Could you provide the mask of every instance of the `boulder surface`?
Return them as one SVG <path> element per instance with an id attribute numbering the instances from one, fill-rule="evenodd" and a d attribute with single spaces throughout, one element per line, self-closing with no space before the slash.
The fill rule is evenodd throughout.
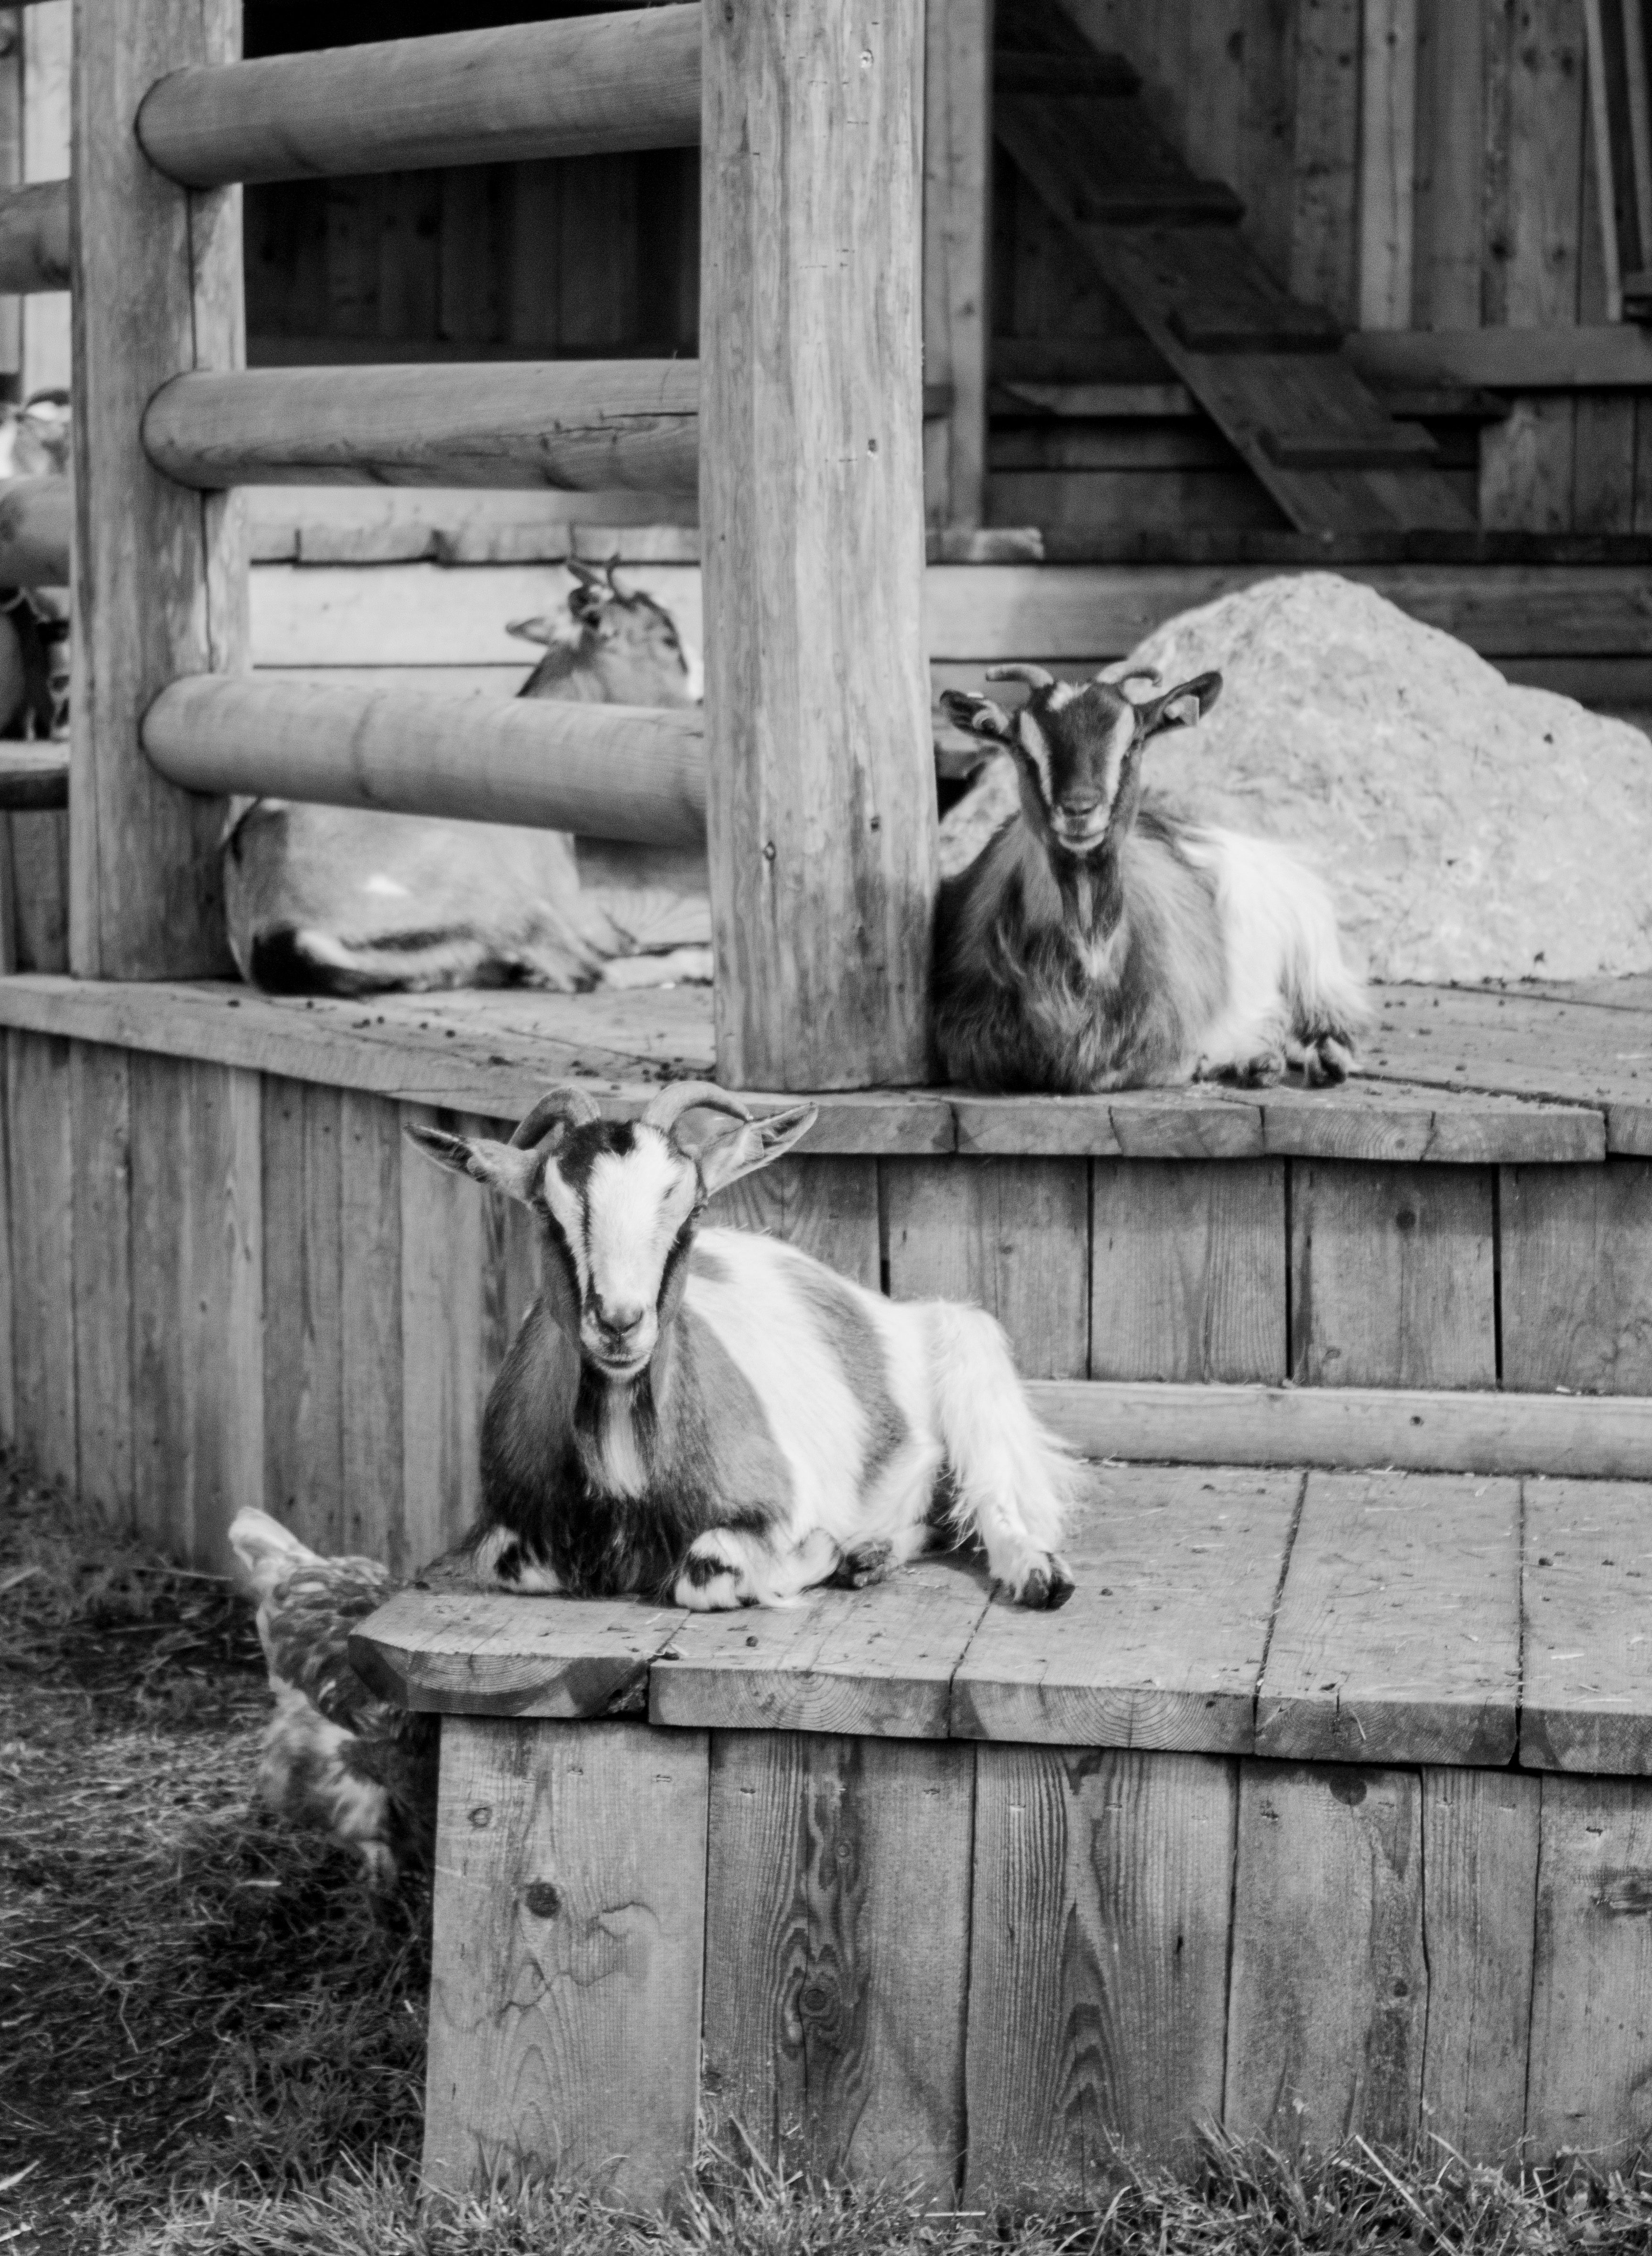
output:
<path id="1" fill-rule="evenodd" d="M 1514 686 L 1461 641 L 1417 621 L 1368 588 L 1326 573 L 1270 579 L 1169 620 L 1132 652 L 1127 666 L 1156 667 L 1166 687 L 1213 667 L 1225 675 L 1221 697 L 1200 727 L 1159 736 L 1148 751 L 1149 786 L 1189 818 L 1290 842 L 1330 881 L 1351 955 L 1375 979 L 1424 981 L 1531 976 L 1563 979 L 1652 969 L 1652 742 L 1641 730 L 1546 691 Z M 943 824 L 942 868 L 961 868 L 1016 803 L 1013 770 L 997 759 Z"/>

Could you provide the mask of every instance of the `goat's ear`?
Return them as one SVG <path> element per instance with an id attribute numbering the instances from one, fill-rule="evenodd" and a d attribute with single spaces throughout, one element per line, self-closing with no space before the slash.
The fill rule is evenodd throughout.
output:
<path id="1" fill-rule="evenodd" d="M 997 742 L 1008 744 L 1014 740 L 1010 716 L 995 701 L 977 694 L 949 689 L 942 692 L 940 701 L 946 714 L 954 725 Z"/>
<path id="2" fill-rule="evenodd" d="M 489 1188 L 524 1203 L 531 1202 L 539 1172 L 539 1153 L 485 1139 L 467 1139 L 419 1124 L 409 1124 L 404 1132 L 429 1159 L 446 1169 L 467 1175 Z"/>
<path id="3" fill-rule="evenodd" d="M 771 1163 L 798 1143 L 808 1132 L 819 1117 L 819 1107 L 806 1104 L 737 1125 L 699 1147 L 696 1157 L 707 1196 L 714 1195 L 735 1181 Z"/>
<path id="4" fill-rule="evenodd" d="M 1168 728 L 1192 725 L 1200 720 L 1215 702 L 1224 681 L 1220 672 L 1206 672 L 1136 707 L 1140 718 L 1139 735 L 1144 738 Z"/>

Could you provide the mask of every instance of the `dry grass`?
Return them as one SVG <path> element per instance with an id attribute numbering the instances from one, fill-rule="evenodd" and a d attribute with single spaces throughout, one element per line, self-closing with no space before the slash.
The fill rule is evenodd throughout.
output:
<path id="1" fill-rule="evenodd" d="M 109 1534 L 64 1498 L 4 1478 L 0 1470 L 0 2256 L 1652 2256 L 1652 2182 L 1569 2175 L 1521 2183 L 1451 2161 L 1402 2167 L 1359 2146 L 1299 2167 L 1259 2147 L 1212 2144 L 1196 2183 L 1121 2170 L 1104 2210 L 1047 2202 L 1025 2214 L 927 2217 L 895 2196 L 793 2182 L 714 2158 L 671 2225 L 618 2216 L 545 2185 L 457 2203 L 420 2196 L 416 2182 L 428 1907 L 415 1893 L 380 1906 L 364 1893 L 354 1858 L 270 1826 L 246 1805 L 266 1698 L 248 1609 L 220 1582 L 179 1574 Z"/>

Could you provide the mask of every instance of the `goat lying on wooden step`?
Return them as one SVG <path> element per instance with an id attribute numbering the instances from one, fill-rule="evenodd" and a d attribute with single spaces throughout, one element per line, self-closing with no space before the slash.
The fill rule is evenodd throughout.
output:
<path id="1" fill-rule="evenodd" d="M 558 831 L 425 818 L 264 799 L 236 805 L 224 838 L 223 874 L 230 946 L 242 976 L 269 992 L 355 995 L 518 983 L 566 991 L 601 983 L 629 986 L 711 977 L 709 906 L 702 889 L 685 899 L 680 883 L 658 883 L 659 855 L 646 848 L 606 850 L 601 888 L 583 885 L 573 839 Z M 567 619 L 516 622 L 510 631 L 552 647 L 519 694 L 538 698 L 679 708 L 699 700 L 700 666 L 664 608 L 645 594 L 575 562 Z"/>
<path id="2" fill-rule="evenodd" d="M 937 917 L 933 1025 L 946 1076 L 981 1089 L 1086 1093 L 1232 1075 L 1252 1085 L 1272 1082 L 1298 1062 L 1311 1082 L 1342 1081 L 1353 1067 L 1354 1037 L 1369 1015 L 1360 986 L 1344 963 L 1332 900 L 1320 880 L 1283 846 L 1181 820 L 1142 791 L 1146 744 L 1161 730 L 1196 722 L 1219 694 L 1221 676 L 1209 673 L 1139 703 L 1102 677 L 1079 686 L 1059 682 L 1040 666 L 993 668 L 987 679 L 1026 681 L 1032 695 L 1015 717 L 982 695 L 947 690 L 942 701 L 951 719 L 1009 750 L 1019 774 L 1021 808 L 966 870 L 942 884 Z"/>
<path id="3" fill-rule="evenodd" d="M 788 1603 L 811 1584 L 877 1580 L 944 1534 L 980 1540 L 996 1581 L 1023 1605 L 1059 1606 L 1073 1586 L 1056 1552 L 1070 1480 L 1067 1457 L 1035 1420 L 999 1326 L 981 1310 L 944 1302 L 897 1304 L 848 1281 L 791 1246 L 739 1229 L 696 1229 L 708 1199 L 796 1146 L 817 1117 L 809 1104 L 763 1118 L 707 1083 L 665 1088 L 637 1122 L 604 1120 L 587 1092 L 564 1087 L 538 1102 L 506 1145 L 416 1126 L 407 1132 L 435 1160 L 530 1207 L 542 1236 L 544 1286 L 496 1379 L 483 1417 L 482 1515 L 464 1547 L 482 1587 L 581 1595 L 657 1593 L 701 1611 Z M 678 1139 L 678 1122 L 696 1107 L 730 1115 L 738 1124 L 694 1150 Z"/>

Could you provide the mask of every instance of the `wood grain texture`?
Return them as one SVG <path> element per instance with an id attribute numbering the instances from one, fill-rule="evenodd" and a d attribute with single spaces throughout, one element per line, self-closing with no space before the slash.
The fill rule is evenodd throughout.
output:
<path id="1" fill-rule="evenodd" d="M 955 1554 L 920 1559 L 882 1583 L 855 1592 L 818 1588 L 794 1610 L 692 1615 L 650 1672 L 650 1715 L 655 1724 L 940 1739 L 948 1735 L 949 1693 L 957 1665 L 989 1602 L 985 1567 Z"/>
<path id="2" fill-rule="evenodd" d="M 1065 1745 L 1248 1752 L 1255 1744 L 1255 1696 L 1302 1486 L 1300 1473 L 1093 1467 L 1063 1551 L 1078 1584 L 1072 1597 L 1052 1615 L 995 1605 L 982 1616 L 953 1677 L 950 1728 L 954 1736 Z"/>
<path id="3" fill-rule="evenodd" d="M 1459 2153 L 1489 2160 L 1513 2156 L 1524 2127 L 1530 2025 L 1541 1782 L 1510 1773 L 1451 1768 L 1423 1773 L 1424 1939 L 1430 1977 L 1423 2081 L 1423 2128 Z"/>
<path id="4" fill-rule="evenodd" d="M 706 2105 L 714 2126 L 734 2124 L 769 2165 L 924 2190 L 945 2201 L 953 2195 L 964 2152 L 966 1988 L 970 1962 L 970 1874 L 975 1759 L 968 1748 L 769 1731 L 720 1733 L 713 1739 L 707 1866 L 705 2037 Z"/>
<path id="5" fill-rule="evenodd" d="M 1081 1377 L 1088 1365 L 1089 1170 L 1084 1160 L 958 1158 L 884 1163 L 883 1185 L 888 1230 L 889 1290 L 896 1300 L 947 1299 L 981 1305 L 1004 1326 L 1022 1375 L 1038 1378 Z"/>
<path id="6" fill-rule="evenodd" d="M 1333 1468 L 1570 1476 L 1603 1480 L 1652 1478 L 1652 1397 L 1602 1398 L 1394 1388 L 1230 1386 L 1096 1381 L 1033 1383 L 1030 1391 L 1038 1414 L 1081 1455 L 1193 1464 L 1313 1464 Z"/>
<path id="7" fill-rule="evenodd" d="M 1521 1681 L 1521 1493 L 1517 1481 L 1388 1473 L 1360 1475 L 1310 1473 L 1257 1698 L 1255 1752 L 1284 1759 L 1379 1763 L 1422 1759 L 1496 1767 L 1514 1758 Z"/>
<path id="8" fill-rule="evenodd" d="M 1584 2150 L 1597 2168 L 1628 2167 L 1652 2139 L 1652 2097 L 1645 2071 L 1652 2041 L 1652 1928 L 1646 1914 L 1652 1899 L 1652 1807 L 1643 1788 L 1627 1782 L 1552 1777 L 1543 1780 L 1529 2069 L 1525 2128 L 1531 2160 L 1541 2166 L 1568 2150 Z"/>
<path id="9" fill-rule="evenodd" d="M 1303 0 L 1297 10 L 1296 48 L 1296 111 L 1292 145 L 1292 224 L 1289 284 L 1294 297 L 1327 309 L 1346 327 L 1356 326 L 1360 312 L 1360 178 L 1362 32 L 1360 0 Z"/>
<path id="10" fill-rule="evenodd" d="M 965 2199 L 974 2208 L 1015 2194 L 1071 2195 L 1094 2204 L 1113 2177 L 1119 2149 L 1150 2164 L 1190 2164 L 1196 2154 L 1195 2125 L 1221 2117 L 1230 1901 L 1238 1800 L 1236 1765 L 1198 1756 L 1048 1751 L 1005 1745 L 978 1752 L 968 2063 L 969 2171 Z"/>
<path id="11" fill-rule="evenodd" d="M 1293 1378 L 1313 1385 L 1460 1387 L 1496 1384 L 1492 1181 L 1487 1172 L 1433 1166 L 1396 1167 L 1304 1161 L 1292 1163 L 1290 1216 L 1292 1290 L 1290 1367 Z"/>
<path id="12" fill-rule="evenodd" d="M 1418 0 L 1368 0 L 1360 26 L 1357 326 L 1362 329 L 1406 329 L 1411 325 L 1414 248 L 1414 196 L 1417 150 Z"/>
<path id="13" fill-rule="evenodd" d="M 1417 0 L 1417 163 L 1415 204 L 1414 307 L 1419 330 L 1478 331 L 1482 319 L 1482 173 L 1485 153 L 1485 89 L 1483 53 L 1485 10 L 1459 5 L 1459 0 Z"/>
<path id="14" fill-rule="evenodd" d="M 340 1331 L 343 1348 L 340 1381 L 340 1473 L 345 1550 L 380 1558 L 398 1576 L 418 1564 L 409 1551 L 403 1523 L 404 1377 L 401 1322 L 401 1174 L 403 1144 L 398 1106 L 346 1088 L 339 1091 L 339 1237 L 349 1255 L 340 1262 Z"/>
<path id="15" fill-rule="evenodd" d="M 991 325 L 992 131 L 990 120 L 995 0 L 951 0 L 951 4 L 925 11 L 923 313 L 924 381 L 952 387 L 947 417 L 924 428 L 927 517 L 931 525 L 973 528 L 983 522 L 988 441 L 988 350 Z"/>
<path id="16" fill-rule="evenodd" d="M 680 1632 L 686 1618 L 678 1610 L 630 1599 L 580 1601 L 418 1588 L 399 1590 L 351 1635 L 351 1660 L 366 1681 L 411 1710 L 456 1715 L 576 1719 L 636 1711 L 644 1696 L 648 1667 Z"/>
<path id="17" fill-rule="evenodd" d="M 1652 1590 L 1652 1484 L 1564 1479 L 1526 1483 L 1523 1578 L 1524 1681 L 1520 1759 L 1528 1768 L 1652 1775 L 1652 1624 L 1648 1622 L 1648 1594 Z"/>
<path id="18" fill-rule="evenodd" d="M 0 194 L 0 289 L 8 294 L 67 290 L 69 284 L 69 192 L 67 180 L 15 186 Z"/>
<path id="19" fill-rule="evenodd" d="M 343 1272 L 356 1258 L 356 1244 L 343 1231 L 341 1190 L 341 1092 L 268 1075 L 261 1076 L 264 1291 L 264 1369 L 266 1508 L 306 1542 L 323 1553 L 349 1550 L 342 1455 L 342 1402 L 347 1352 L 343 1311 Z"/>
<path id="20" fill-rule="evenodd" d="M 1429 1973 L 1424 1952 L 1422 1793 L 1417 1775 L 1404 1771 L 1246 1764 L 1241 1764 L 1224 2125 L 1240 2136 L 1260 2135 L 1290 2151 L 1331 2146 L 1351 2135 L 1403 2149 L 1419 2125 Z"/>
<path id="21" fill-rule="evenodd" d="M 67 814 L 50 812 L 16 812 L 9 817 L 11 846 L 17 969 L 25 972 L 62 974 L 69 969 L 69 827 Z"/>
<path id="22" fill-rule="evenodd" d="M 1107 1379 L 1277 1381 L 1286 1376 L 1286 1244 L 1285 1164 L 1282 1160 L 1200 1163 L 1137 1160 L 1096 1163 L 1093 1169 L 1090 1376 Z"/>
<path id="23" fill-rule="evenodd" d="M 667 5 L 633 23 L 614 15 L 587 22 L 530 23 L 350 46 L 324 66 L 314 53 L 266 57 L 228 71 L 182 70 L 158 87 L 143 104 L 138 136 L 151 162 L 172 178 L 196 187 L 338 174 L 355 175 L 692 145 L 699 136 L 698 9 Z"/>
<path id="24" fill-rule="evenodd" d="M 77 0 L 74 24 L 74 453 L 76 465 L 71 758 L 75 821 L 71 847 L 71 959 L 80 976 L 147 978 L 227 970 L 217 845 L 223 808 L 168 785 L 139 755 L 138 721 L 154 694 L 174 676 L 245 664 L 246 596 L 243 520 L 238 504 L 186 492 L 163 478 L 143 456 L 137 426 L 145 401 L 168 377 L 193 368 L 234 369 L 244 359 L 239 190 L 190 197 L 149 166 L 129 128 L 143 93 L 155 80 L 185 65 L 227 62 L 239 48 L 240 9 L 230 0 L 159 0 L 116 18 L 92 0 Z"/>
<path id="25" fill-rule="evenodd" d="M 69 1054 L 69 1117 L 72 1140 L 74 1260 L 72 1296 L 77 1480 L 80 1495 L 100 1507 L 115 1526 L 130 1524 L 133 1501 L 132 1414 L 131 1152 L 129 1058 L 123 1051 L 74 1043 Z"/>
<path id="26" fill-rule="evenodd" d="M 403 1536 L 411 1562 L 425 1563 L 458 1540 L 474 1520 L 480 1504 L 480 1434 L 486 1389 L 482 1337 L 484 1219 L 482 1202 L 489 1195 L 468 1180 L 445 1172 L 404 1146 L 400 1181 Z M 404 1109 L 403 1124 L 453 1125 L 443 1115 L 411 1106 Z"/>
<path id="27" fill-rule="evenodd" d="M 1505 1167 L 1500 1181 L 1500 1284 L 1503 1384 L 1510 1388 L 1574 1390 L 1645 1395 L 1652 1392 L 1652 1161 L 1614 1159 L 1593 1167 Z"/>
<path id="28" fill-rule="evenodd" d="M 707 17 L 704 53 L 701 518 L 706 578 L 707 775 L 719 1078 L 789 1089 L 924 1079 L 930 911 L 935 881 L 935 814 L 923 646 L 924 563 L 920 300 L 923 17 L 919 10 L 761 0 L 751 8 Z M 844 572 L 846 553 L 877 558 L 876 571 Z"/>
<path id="29" fill-rule="evenodd" d="M 257 370 L 176 376 L 154 394 L 143 412 L 142 441 L 150 462 L 180 485 L 208 491 L 235 485 L 350 483 L 691 493 L 695 490 L 699 373 L 696 362 L 628 359 Z"/>
<path id="30" fill-rule="evenodd" d="M 880 1256 L 877 1162 L 870 1160 L 788 1158 L 734 1185 L 710 1202 L 708 1223 L 771 1233 L 873 1291 L 880 1287 Z"/>
<path id="31" fill-rule="evenodd" d="M 144 716 L 142 744 L 156 770 L 191 790 L 271 795 L 478 821 L 519 823 L 650 843 L 699 847 L 705 835 L 706 785 L 699 717 L 696 711 L 531 700 L 495 702 L 457 694 L 257 678 L 196 677 L 173 681 Z"/>
<path id="32" fill-rule="evenodd" d="M 678 2189 L 692 2161 L 698 2095 L 706 1892 L 707 1745 L 701 1733 L 655 1734 L 635 1724 L 524 1724 L 453 1717 L 443 1723 L 424 2169 L 433 2182 L 453 2191 L 482 2191 L 496 2174 L 548 2172 L 634 2209 L 660 2209 Z"/>
<path id="33" fill-rule="evenodd" d="M 14 1435 L 23 1456 L 39 1473 L 74 1489 L 77 1477 L 74 1281 L 74 1191 L 70 1047 L 66 1041 L 11 1033 L 6 1039 L 6 1068 L 11 1204 L 10 1273 L 13 1306 Z"/>

